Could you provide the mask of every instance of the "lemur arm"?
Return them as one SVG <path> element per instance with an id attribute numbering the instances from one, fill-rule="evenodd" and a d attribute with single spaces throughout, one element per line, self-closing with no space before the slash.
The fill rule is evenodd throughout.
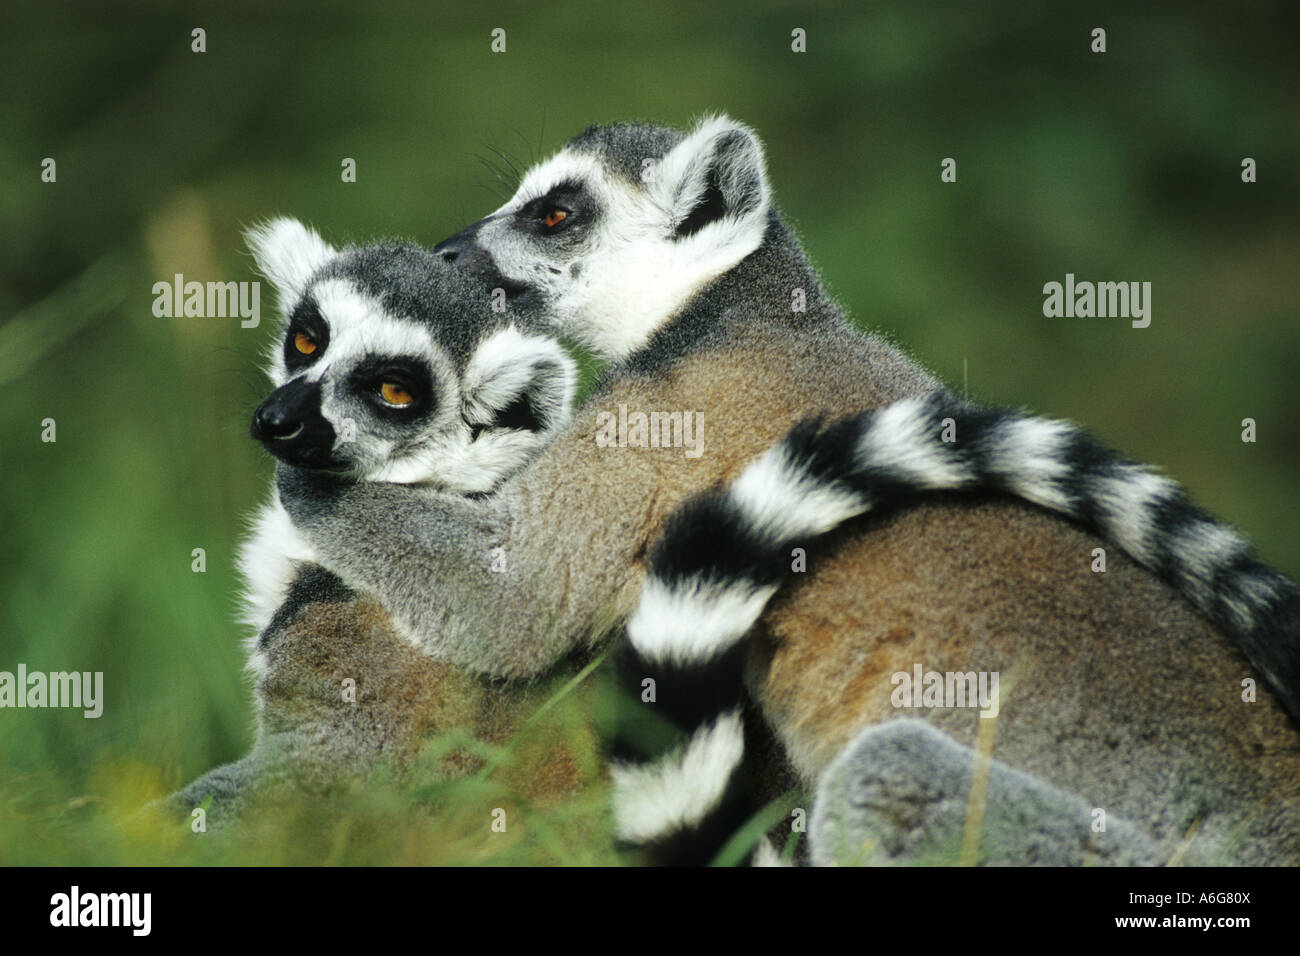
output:
<path id="1" fill-rule="evenodd" d="M 491 496 L 477 499 L 440 493 L 416 486 L 373 482 L 351 483 L 279 465 L 276 478 L 284 507 L 318 552 L 322 562 L 351 585 L 374 593 L 407 635 L 428 654 L 469 671 L 494 677 L 525 678 L 542 673 L 584 639 L 595 639 L 629 609 L 640 581 L 624 581 L 633 558 L 608 554 L 609 541 L 632 539 L 633 533 L 605 537 L 577 526 L 585 514 L 559 502 L 542 501 L 528 486 L 529 469 Z"/>

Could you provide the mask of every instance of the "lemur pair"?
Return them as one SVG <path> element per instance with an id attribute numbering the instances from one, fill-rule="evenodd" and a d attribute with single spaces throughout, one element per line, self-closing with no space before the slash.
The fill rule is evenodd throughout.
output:
<path id="1" fill-rule="evenodd" d="M 281 223 L 254 238 L 260 264 L 281 291 L 289 318 L 283 382 L 269 403 L 263 436 L 291 464 L 277 475 L 282 504 L 318 560 L 351 586 L 373 593 L 414 644 L 435 658 L 482 675 L 529 678 L 628 620 L 633 677 L 656 679 L 656 707 L 681 719 L 687 743 L 664 760 L 615 770 L 620 835 L 668 854 L 704 857 L 751 807 L 742 724 L 768 732 L 804 783 L 813 784 L 851 741 L 856 752 L 895 716 L 890 675 L 913 670 L 1015 674 L 996 725 L 998 761 L 1129 821 L 1150 839 L 1155 859 L 1293 862 L 1300 851 L 1300 747 L 1283 710 L 1298 714 L 1296 588 L 1255 559 L 1243 538 L 1192 508 L 1172 482 L 1114 456 L 1068 425 L 963 405 L 898 350 L 849 326 L 772 205 L 759 141 L 745 126 L 717 117 L 686 133 L 655 126 L 594 127 L 527 174 L 515 197 L 495 213 L 437 247 L 414 298 L 442 296 L 437 309 L 462 309 L 449 346 L 424 329 L 453 359 L 429 359 L 427 379 L 392 375 L 398 338 L 366 340 L 360 328 L 420 325 L 431 307 L 389 292 L 362 250 L 337 256 L 304 229 Z M 492 494 L 469 496 L 421 481 L 408 438 L 434 424 L 462 437 L 440 445 L 462 450 L 514 422 L 485 411 L 472 421 L 457 403 L 475 384 L 442 387 L 471 366 L 475 336 L 502 326 L 488 305 L 493 289 L 507 295 L 510 321 L 530 333 L 567 335 L 614 363 L 569 426 L 530 412 L 531 459 L 502 468 Z M 672 449 L 600 448 L 594 440 L 598 414 L 617 408 L 703 412 L 709 449 L 696 461 Z M 339 391 L 375 414 L 349 426 L 366 435 L 363 466 L 339 477 Z M 972 709 L 942 708 L 922 713 L 945 747 L 973 748 L 980 717 Z M 1115 543 L 1133 558 L 1092 573 L 1092 549 Z M 1258 674 L 1269 688 L 1254 705 L 1241 702 L 1242 679 Z M 809 551 L 808 573 L 788 574 L 791 548 Z M 904 497 L 910 507 L 859 516 Z M 796 288 L 806 311 L 790 310 Z"/>

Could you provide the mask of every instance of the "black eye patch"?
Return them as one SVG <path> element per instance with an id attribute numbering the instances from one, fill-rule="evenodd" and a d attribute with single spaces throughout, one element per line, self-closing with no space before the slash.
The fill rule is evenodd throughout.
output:
<path id="1" fill-rule="evenodd" d="M 589 218 L 592 205 L 587 189 L 578 181 L 565 181 L 553 187 L 544 194 L 525 203 L 516 214 L 517 220 L 525 227 L 541 235 L 556 235 Z M 562 220 L 552 225 L 547 225 L 546 219 L 555 209 L 564 213 Z"/>
<path id="2" fill-rule="evenodd" d="M 321 314 L 315 301 L 309 297 L 301 300 L 290 315 L 283 348 L 286 367 L 293 371 L 311 364 L 325 351 L 329 342 L 329 327 Z M 299 348 L 296 342 L 300 334 L 305 334 L 313 347 L 306 352 Z"/>
<path id="3" fill-rule="evenodd" d="M 411 357 L 370 356 L 358 363 L 348 376 L 349 389 L 360 396 L 379 413 L 407 420 L 413 416 L 426 417 L 437 409 L 439 402 L 434 376 L 428 363 Z M 384 398 L 382 393 L 385 385 L 395 386 L 410 395 L 410 401 L 400 406 L 395 406 Z"/>

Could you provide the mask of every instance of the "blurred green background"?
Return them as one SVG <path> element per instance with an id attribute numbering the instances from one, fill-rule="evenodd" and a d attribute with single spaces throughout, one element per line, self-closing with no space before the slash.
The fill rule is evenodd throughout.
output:
<path id="1" fill-rule="evenodd" d="M 248 417 L 265 390 L 258 363 L 273 331 L 272 295 L 264 285 L 262 327 L 242 330 L 238 319 L 154 318 L 152 284 L 178 273 L 200 281 L 254 279 L 240 229 L 273 213 L 300 216 L 335 241 L 402 234 L 431 244 L 492 209 L 512 190 L 481 162 L 526 164 L 593 122 L 638 118 L 683 125 L 705 111 L 725 111 L 753 125 L 766 140 L 776 196 L 833 290 L 862 325 L 885 332 L 970 396 L 1076 419 L 1130 455 L 1166 467 L 1209 509 L 1239 524 L 1278 568 L 1300 577 L 1294 496 L 1299 468 L 1300 22 L 1291 3 L 1210 4 L 1133 11 L 1128 5 L 715 3 L 663 0 L 615 6 L 593 3 L 380 6 L 334 2 L 198 4 L 179 14 L 160 4 L 49 4 L 0 13 L 0 529 L 0 669 L 104 671 L 106 707 L 97 721 L 71 711 L 0 710 L 0 861 L 113 862 L 142 857 L 105 838 L 103 811 L 176 786 L 247 750 L 253 724 L 241 659 L 232 559 L 245 517 L 267 492 L 271 463 L 247 437 Z M 1042 285 L 1070 272 L 1080 279 L 1151 281 L 1154 321 L 1142 331 L 1119 319 L 1044 319 Z M 1090 31 L 1105 27 L 1109 52 L 1090 53 Z M 958 182 L 940 183 L 942 158 L 957 159 Z M 1258 160 L 1258 183 L 1241 183 L 1244 156 Z M 1258 443 L 1241 443 L 1242 418 L 1258 421 Z M 807 30 L 807 53 L 790 52 L 792 28 Z M 507 30 L 507 53 L 489 51 L 494 27 Z M 40 181 L 42 158 L 57 160 L 57 183 Z M 342 158 L 357 160 L 357 182 L 340 182 Z M 206 29 L 207 53 L 191 53 L 192 28 Z M 191 549 L 206 549 L 206 573 L 191 571 Z M 40 441 L 44 418 L 56 419 L 57 443 Z"/>

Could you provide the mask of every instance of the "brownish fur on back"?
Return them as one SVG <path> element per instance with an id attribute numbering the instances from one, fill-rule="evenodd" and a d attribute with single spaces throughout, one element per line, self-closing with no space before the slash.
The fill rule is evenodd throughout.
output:
<path id="1" fill-rule="evenodd" d="M 865 726 L 905 715 L 922 715 L 963 743 L 974 746 L 980 720 L 977 709 L 898 710 L 890 702 L 891 676 L 898 671 L 998 671 L 1003 684 L 993 755 L 1080 796 L 1110 813 L 1142 821 L 1173 849 L 1184 836 L 1194 832 L 1206 862 L 1300 862 L 1300 737 L 1275 702 L 1261 689 L 1257 703 L 1242 702 L 1243 679 L 1254 676 L 1237 649 L 1166 585 L 1109 547 L 1106 573 L 1091 572 L 1092 548 L 1106 545 L 1057 518 L 1010 499 L 976 502 L 953 499 L 865 520 L 831 542 L 810 542 L 808 574 L 769 610 L 761 625 L 751 672 L 756 698 L 804 779 L 811 782 L 837 751 Z M 872 341 L 852 333 L 837 337 L 751 333 L 744 340 L 692 358 L 671 375 L 621 387 L 588 407 L 559 459 L 581 473 L 601 473 L 605 500 L 588 502 L 582 482 L 539 481 L 573 498 L 546 503 L 558 515 L 573 509 L 589 516 L 604 545 L 627 560 L 608 564 L 617 606 L 591 611 L 590 620 L 608 620 L 629 613 L 639 592 L 642 556 L 672 510 L 704 486 L 729 481 L 800 419 L 822 407 L 832 416 L 877 407 L 927 387 L 921 375 L 894 368 L 870 377 L 859 371 L 881 361 Z M 634 411 L 706 409 L 703 456 L 687 460 L 680 449 L 597 448 L 595 415 L 620 403 Z M 844 360 L 858 353 L 862 367 Z"/>
<path id="2" fill-rule="evenodd" d="M 1096 540 L 1024 505 L 992 503 L 925 505 L 889 517 L 830 553 L 809 551 L 809 576 L 772 606 L 761 627 L 754 668 L 756 695 L 799 770 L 811 779 L 862 727 L 901 716 L 922 716 L 963 744 L 975 747 L 982 720 L 974 708 L 900 709 L 893 706 L 891 676 L 898 672 L 1000 672 L 1001 694 L 993 755 L 1120 816 L 1156 825 L 1153 837 L 1175 843 L 1195 827 L 1212 862 L 1279 862 L 1300 860 L 1300 753 L 1294 729 L 1278 705 L 1263 693 L 1255 703 L 1242 702 L 1242 682 L 1251 672 L 1237 650 L 1169 588 L 1116 554 L 1103 575 L 1089 570 Z"/>

